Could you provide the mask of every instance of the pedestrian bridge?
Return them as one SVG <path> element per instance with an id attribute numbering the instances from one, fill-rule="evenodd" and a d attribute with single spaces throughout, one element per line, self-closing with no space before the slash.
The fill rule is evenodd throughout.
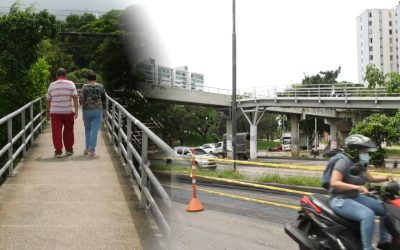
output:
<path id="1" fill-rule="evenodd" d="M 315 110 L 309 113 L 314 113 L 318 116 L 332 117 L 332 111 L 325 111 L 323 110 L 363 109 L 367 110 L 374 109 L 382 109 L 397 110 L 400 104 L 400 96 L 396 94 L 391 94 L 387 92 L 385 88 L 369 89 L 359 84 L 344 84 L 340 83 L 333 86 L 324 84 L 318 85 L 300 85 L 265 87 L 260 87 L 241 89 L 237 90 L 237 106 L 244 109 L 261 108 L 271 109 L 272 112 L 278 112 L 285 113 L 286 108 L 311 109 Z M 138 87 L 143 95 L 150 98 L 173 102 L 218 107 L 231 107 L 231 91 L 212 87 L 204 87 L 204 91 L 199 91 L 179 88 L 170 86 L 150 85 L 143 84 Z"/>
<path id="2" fill-rule="evenodd" d="M 107 95 L 107 118 L 104 127 L 99 135 L 96 159 L 83 155 L 84 145 L 84 131 L 81 112 L 75 122 L 75 134 L 74 155 L 55 159 L 50 126 L 46 126 L 44 111 L 41 107 L 44 99 L 38 98 L 15 112 L 0 119 L 0 128 L 6 131 L 8 141 L 4 145 L 0 145 L 0 174 L 2 181 L 0 188 L 0 249 L 163 249 L 156 237 L 167 236 L 170 230 L 166 215 L 170 205 L 169 196 L 150 170 L 147 158 L 147 151 L 149 142 L 165 151 L 172 149 L 131 115 L 118 103 Z M 19 157 L 23 158 L 17 165 L 16 162 Z"/>

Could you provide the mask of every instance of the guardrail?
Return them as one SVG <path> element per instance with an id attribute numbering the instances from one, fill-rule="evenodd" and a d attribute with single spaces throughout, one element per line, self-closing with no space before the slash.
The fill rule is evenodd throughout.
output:
<path id="1" fill-rule="evenodd" d="M 9 176 L 12 176 L 14 167 L 13 161 L 16 159 L 21 152 L 24 157 L 26 156 L 27 146 L 29 143 L 33 143 L 34 139 L 34 135 L 40 128 L 40 132 L 43 128 L 43 124 L 47 118 L 42 114 L 46 111 L 43 108 L 42 101 L 44 97 L 40 97 L 30 102 L 24 106 L 17 110 L 0 119 L 0 126 L 7 123 L 7 144 L 2 147 L 0 151 L 0 158 L 7 152 L 7 160 L 5 164 L 0 168 L 0 178 L 4 174 L 7 169 L 9 170 Z M 14 136 L 13 129 L 15 132 L 15 125 L 13 128 L 13 120 L 15 121 L 18 115 L 20 115 L 21 128 Z M 36 114 L 34 114 L 34 106 L 35 104 L 39 105 L 38 110 L 40 111 Z M 29 121 L 27 124 L 27 113 L 29 111 Z M 16 150 L 15 151 L 15 146 L 20 144 Z M 20 143 L 17 142 L 21 139 Z M 37 123 L 35 126 L 35 121 Z"/>
<path id="2" fill-rule="evenodd" d="M 370 89 L 362 85 L 358 84 L 344 84 L 338 83 L 332 85 L 328 84 L 314 85 L 304 85 L 298 84 L 288 86 L 270 87 L 258 87 L 243 89 L 238 89 L 238 100 L 251 99 L 273 98 L 280 97 L 315 97 L 319 98 L 336 97 L 342 97 L 346 98 L 351 97 L 378 97 L 397 96 L 394 94 L 389 94 L 385 88 L 378 88 Z"/>
<path id="3" fill-rule="evenodd" d="M 134 178 L 140 188 L 141 193 L 140 204 L 142 208 L 149 207 L 156 220 L 157 223 L 165 232 L 170 233 L 170 227 L 165 216 L 162 212 L 159 205 L 156 202 L 151 193 L 151 188 L 153 187 L 160 197 L 164 205 L 169 209 L 171 201 L 169 196 L 149 167 L 150 163 L 148 160 L 148 145 L 149 139 L 154 143 L 162 150 L 167 153 L 173 152 L 171 148 L 148 128 L 133 116 L 120 104 L 109 96 L 106 94 L 106 126 L 111 136 L 112 140 L 117 146 L 119 155 L 123 156 L 124 160 L 131 170 Z M 134 129 L 135 125 L 137 130 L 141 131 L 141 153 L 138 152 L 134 146 L 132 137 Z M 139 169 L 136 169 L 135 163 L 139 165 Z"/>

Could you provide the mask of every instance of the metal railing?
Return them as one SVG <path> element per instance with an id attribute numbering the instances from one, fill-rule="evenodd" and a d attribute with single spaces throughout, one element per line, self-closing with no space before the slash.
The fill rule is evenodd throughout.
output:
<path id="1" fill-rule="evenodd" d="M 370 89 L 360 84 L 352 84 L 339 83 L 331 85 L 329 84 L 313 85 L 302 85 L 300 84 L 296 85 L 272 87 L 258 87 L 243 89 L 238 89 L 238 100 L 255 99 L 269 98 L 286 97 L 299 97 L 328 98 L 335 98 L 342 97 L 340 98 L 361 97 L 381 97 L 396 96 L 396 94 L 391 94 L 387 92 L 386 88 L 378 88 Z"/>
<path id="2" fill-rule="evenodd" d="M 132 172 L 134 178 L 140 188 L 141 193 L 140 204 L 142 208 L 149 207 L 156 220 L 157 223 L 165 232 L 170 233 L 170 228 L 165 215 L 160 208 L 164 205 L 169 209 L 171 201 L 169 196 L 158 180 L 150 169 L 150 163 L 148 159 L 148 145 L 150 140 L 162 150 L 167 153 L 171 153 L 172 149 L 147 127 L 133 116 L 120 104 L 106 94 L 106 126 L 108 131 L 111 135 L 112 141 L 117 145 L 118 153 L 124 160 Z M 131 136 L 138 130 L 141 134 L 141 148 L 138 153 L 137 144 Z M 155 189 L 163 204 L 158 205 L 151 193 L 151 188 Z"/>
<path id="3" fill-rule="evenodd" d="M 7 169 L 9 170 L 9 176 L 13 176 L 14 165 L 14 161 L 22 151 L 23 158 L 26 156 L 27 147 L 29 143 L 33 143 L 34 139 L 34 135 L 38 130 L 42 131 L 44 123 L 46 119 L 44 114 L 45 110 L 43 108 L 42 104 L 43 96 L 30 102 L 24 106 L 0 119 L 0 126 L 7 123 L 7 143 L 0 150 L 0 159 L 7 151 L 7 160 L 4 165 L 0 169 L 0 178 L 4 174 Z M 15 131 L 15 125 L 13 128 L 13 120 L 16 125 L 17 123 L 16 121 L 18 116 L 20 116 L 20 120 L 21 128 L 14 135 L 13 130 Z M 36 109 L 40 111 L 36 114 L 34 114 L 34 108 L 35 104 L 39 105 L 38 109 Z M 29 115 L 26 114 L 29 110 Z M 21 139 L 20 143 L 17 142 Z M 27 116 L 28 118 L 28 124 L 27 121 Z"/>

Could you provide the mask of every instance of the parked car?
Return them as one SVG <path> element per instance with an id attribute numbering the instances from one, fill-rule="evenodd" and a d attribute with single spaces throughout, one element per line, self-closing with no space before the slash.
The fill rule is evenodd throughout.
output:
<path id="1" fill-rule="evenodd" d="M 217 156 L 222 154 L 223 150 L 223 143 L 222 141 L 217 143 L 216 142 L 216 146 L 214 150 L 214 154 L 217 155 Z"/>
<path id="2" fill-rule="evenodd" d="M 191 166 L 192 154 L 191 148 L 189 147 L 179 146 L 180 147 L 175 147 L 174 150 L 175 154 L 170 155 L 166 157 L 166 163 L 167 165 L 176 164 L 182 165 L 182 164 L 186 165 Z M 207 154 L 204 150 L 199 147 L 195 147 L 195 161 L 196 167 L 200 168 L 215 169 L 217 165 L 216 162 L 217 157 L 213 155 L 209 154 Z"/>
<path id="3" fill-rule="evenodd" d="M 215 143 L 206 143 L 208 144 L 204 144 L 201 146 L 199 147 L 202 149 L 208 154 L 215 154 L 215 152 L 217 144 Z"/>

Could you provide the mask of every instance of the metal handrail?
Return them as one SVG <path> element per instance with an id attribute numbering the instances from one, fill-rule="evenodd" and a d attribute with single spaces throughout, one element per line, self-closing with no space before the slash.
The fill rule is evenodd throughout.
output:
<path id="1" fill-rule="evenodd" d="M 19 109 L 11 113 L 0 119 L 0 125 L 7 123 L 7 136 L 8 142 L 0 150 L 0 158 L 8 151 L 7 161 L 0 169 L 0 177 L 4 174 L 7 169 L 9 170 L 9 176 L 13 176 L 14 166 L 14 161 L 19 155 L 22 151 L 23 158 L 26 156 L 27 147 L 29 143 L 33 143 L 35 134 L 38 130 L 43 131 L 43 124 L 46 119 L 43 114 L 45 111 L 42 106 L 42 101 L 44 97 L 40 97 L 25 105 Z M 13 119 L 19 115 L 21 116 L 21 129 L 13 136 Z M 39 112 L 36 114 L 34 114 L 34 105 L 39 103 Z M 26 112 L 29 108 L 29 121 L 30 122 L 26 123 Z M 21 143 L 15 151 L 14 150 L 16 144 L 22 136 Z M 35 127 L 35 122 L 39 120 L 38 124 Z M 29 134 L 26 133 L 29 131 Z"/>
<path id="2" fill-rule="evenodd" d="M 167 153 L 172 153 L 174 150 L 142 123 L 128 112 L 123 106 L 106 94 L 106 119 L 105 124 L 108 131 L 111 135 L 112 140 L 117 146 L 119 155 L 121 156 L 132 171 L 133 176 L 140 188 L 141 193 L 140 204 L 142 208 L 149 207 L 156 220 L 157 223 L 165 232 L 170 233 L 170 227 L 165 216 L 151 194 L 150 189 L 153 187 L 160 197 L 163 203 L 168 209 L 171 205 L 171 201 L 168 194 L 150 169 L 150 163 L 148 160 L 148 141 L 149 139 L 162 150 Z M 132 126 L 136 126 L 140 130 L 142 135 L 141 143 L 142 145 L 140 154 L 132 143 L 132 134 L 133 130 Z M 140 173 L 136 170 L 134 163 L 134 158 L 139 166 Z M 123 115 L 126 120 L 124 125 L 123 119 Z"/>
<path id="3" fill-rule="evenodd" d="M 276 87 L 258 87 L 243 89 L 238 89 L 238 100 L 254 99 L 267 98 L 277 98 L 293 97 L 298 98 L 307 97 L 320 98 L 341 97 L 346 99 L 350 97 L 382 97 L 395 96 L 389 93 L 385 88 L 378 88 L 370 89 L 364 86 L 352 84 L 336 84 L 332 85 L 328 84 L 312 85 L 298 85 L 282 86 L 281 85 L 279 90 L 276 89 Z"/>

